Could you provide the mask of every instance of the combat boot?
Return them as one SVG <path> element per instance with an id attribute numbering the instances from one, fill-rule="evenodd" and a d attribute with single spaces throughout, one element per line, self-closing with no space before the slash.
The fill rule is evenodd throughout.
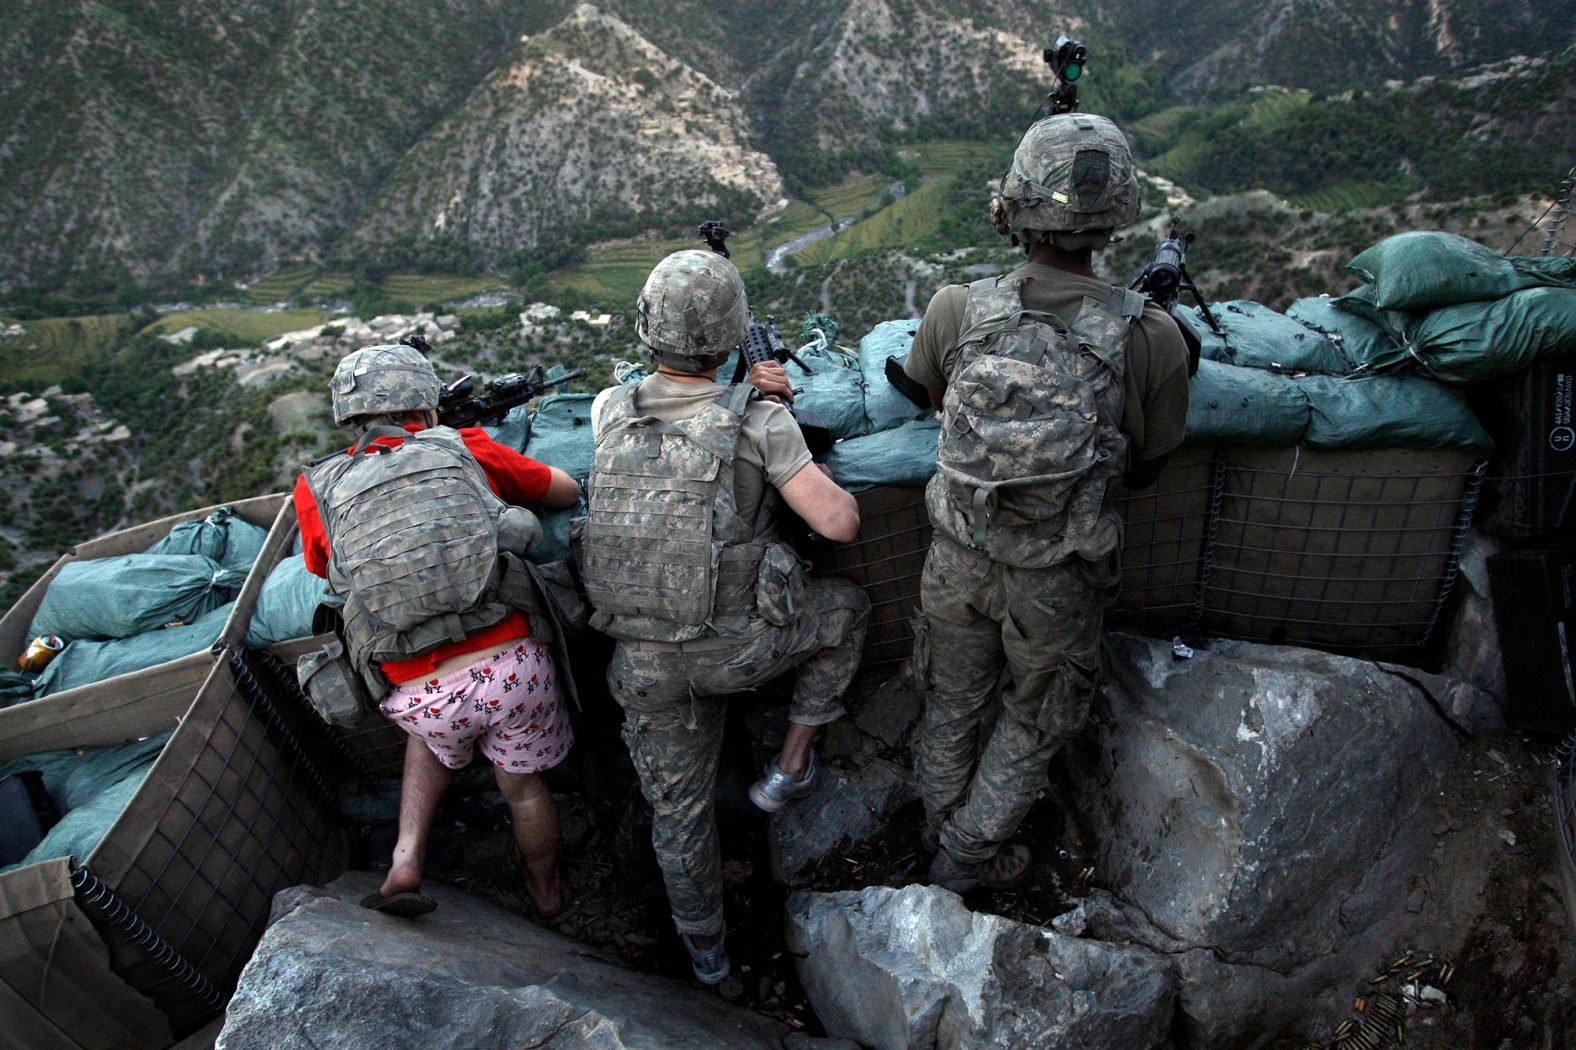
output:
<path id="1" fill-rule="evenodd" d="M 997 890 L 1009 888 L 1023 882 L 1030 872 L 1032 857 L 1029 849 L 1020 845 L 1002 846 L 993 857 L 974 863 L 965 863 L 954 860 L 945 850 L 938 851 L 930 867 L 928 879 L 930 884 L 962 894 L 978 889 Z"/>

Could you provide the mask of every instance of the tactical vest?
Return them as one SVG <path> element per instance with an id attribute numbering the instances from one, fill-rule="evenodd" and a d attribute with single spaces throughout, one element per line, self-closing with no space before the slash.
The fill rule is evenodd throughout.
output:
<path id="1" fill-rule="evenodd" d="M 943 403 L 936 472 L 927 488 L 927 508 L 933 525 L 954 540 L 1002 564 L 1028 568 L 1048 567 L 1075 556 L 1095 561 L 1121 544 L 1121 522 L 1108 504 L 1108 492 L 1125 472 L 1129 440 L 1119 429 L 1125 401 L 1124 381 L 1131 327 L 1142 314 L 1144 298 L 1116 286 L 1105 303 L 1086 297 L 1070 329 L 1052 314 L 1024 309 L 1021 278 L 990 278 L 970 284 L 959 340 L 962 352 L 949 380 Z"/>
<path id="2" fill-rule="evenodd" d="M 595 453 L 582 546 L 584 585 L 596 614 L 591 624 L 618 639 L 676 643 L 714 635 L 742 635 L 756 611 L 756 587 L 766 553 L 775 544 L 775 493 L 769 489 L 753 522 L 740 517 L 735 495 L 736 447 L 754 388 L 743 384 L 730 387 L 690 419 L 670 423 L 638 411 L 638 385 L 617 389 L 603 408 Z"/>
<path id="3" fill-rule="evenodd" d="M 329 590 L 343 598 L 343 637 L 350 660 L 375 698 L 388 690 L 380 663 L 415 656 L 503 621 L 519 601 L 522 581 L 513 579 L 506 588 L 499 546 L 499 522 L 509 508 L 490 489 L 485 474 L 455 430 L 441 426 L 410 434 L 396 427 L 372 427 L 349 455 L 330 459 L 306 470 L 305 476 L 329 541 Z M 374 438 L 387 435 L 405 439 L 395 448 L 373 444 Z"/>

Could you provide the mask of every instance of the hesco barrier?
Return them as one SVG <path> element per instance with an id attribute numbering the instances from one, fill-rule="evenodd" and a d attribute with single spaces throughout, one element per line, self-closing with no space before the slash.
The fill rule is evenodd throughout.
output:
<path id="1" fill-rule="evenodd" d="M 373 712 L 365 715 L 360 725 L 350 729 L 333 727 L 312 715 L 317 727 L 345 745 L 346 751 L 340 764 L 361 772 L 398 776 L 402 769 L 406 738 L 404 733 L 380 714 Z M 280 561 L 292 554 L 299 530 L 293 501 L 285 500 L 279 509 L 263 547 L 242 590 L 242 596 L 251 595 L 251 604 L 238 600 L 236 610 L 226 628 L 225 638 L 238 639 L 243 637 L 251 616 L 251 609 L 267 578 Z M 300 640 L 299 651 L 305 652 L 320 646 L 330 639 L 326 636 Z M 294 674 L 293 660 L 288 671 Z"/>
<path id="2" fill-rule="evenodd" d="M 812 555 L 814 576 L 842 576 L 862 586 L 870 596 L 872 605 L 861 668 L 871 671 L 894 668 L 908 658 L 914 638 L 912 616 L 919 603 L 919 583 L 932 532 L 925 506 L 923 488 L 877 487 L 856 495 L 861 515 L 860 540 L 849 544 L 819 544 Z"/>
<path id="3" fill-rule="evenodd" d="M 141 552 L 167 535 L 173 527 L 184 522 L 204 519 L 222 505 L 214 505 L 135 526 L 81 543 L 59 559 L 0 619 L 0 664 L 15 669 L 18 658 L 30 642 L 29 629 L 49 585 L 69 563 Z M 139 695 L 139 687 L 133 684 L 152 668 L 113 677 L 90 685 L 64 690 L 32 703 L 57 703 L 76 696 L 93 697 L 105 694 Z M 267 529 L 289 500 L 281 493 L 228 503 L 242 520 Z M 156 666 L 160 669 L 184 668 L 186 681 L 195 687 L 206 675 L 213 658 L 205 653 L 196 653 Z M 236 617 L 244 609 L 243 622 L 248 619 L 262 581 L 249 578 L 236 599 L 235 612 L 225 629 L 226 638 Z"/>
<path id="4" fill-rule="evenodd" d="M 124 743 L 178 726 L 132 799 L 89 856 L 45 861 L 0 876 L 0 1046 L 39 1048 L 161 1048 L 208 1023 L 222 1010 L 266 923 L 273 894 L 287 886 L 331 879 L 343 865 L 343 846 L 334 824 L 326 741 L 271 676 L 280 665 L 267 654 L 228 650 L 194 689 L 184 660 L 123 678 L 131 696 L 85 690 L 0 711 L 0 759 L 58 748 Z M 279 646 L 281 657 L 293 660 L 301 647 Z"/>
<path id="5" fill-rule="evenodd" d="M 1389 450 L 1323 452 L 1304 448 L 1252 450 L 1230 448 L 1211 451 L 1206 467 L 1194 451 L 1171 462 L 1153 491 L 1126 495 L 1120 501 L 1129 526 L 1123 566 L 1124 586 L 1112 619 L 1136 627 L 1196 628 L 1208 634 L 1400 658 L 1422 655 L 1450 592 L 1482 482 L 1483 464 L 1469 454 L 1449 451 Z M 1179 610 L 1179 595 L 1192 582 L 1192 609 Z M 1128 582 L 1158 578 L 1169 586 L 1129 588 Z"/>
<path id="6" fill-rule="evenodd" d="M 1483 476 L 1483 465 L 1468 454 L 1447 451 L 1383 450 L 1324 452 L 1302 448 L 1259 450 L 1189 446 L 1176 452 L 1153 487 L 1117 497 L 1126 525 L 1121 591 L 1111 615 L 1112 623 L 1150 632 L 1194 630 L 1224 636 L 1403 659 L 1421 657 L 1453 584 Z M 921 488 L 876 488 L 858 496 L 862 518 L 860 540 L 848 545 L 827 545 L 814 553 L 815 575 L 843 575 L 865 587 L 873 602 L 863 665 L 866 669 L 891 668 L 905 660 L 912 642 L 911 616 L 919 601 L 919 582 L 931 534 Z"/>

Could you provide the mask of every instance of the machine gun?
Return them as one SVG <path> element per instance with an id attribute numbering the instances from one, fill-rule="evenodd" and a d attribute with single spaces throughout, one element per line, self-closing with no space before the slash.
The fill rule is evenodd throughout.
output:
<path id="1" fill-rule="evenodd" d="M 1184 290 L 1190 292 L 1200 308 L 1200 312 L 1212 331 L 1223 338 L 1225 334 L 1217 323 L 1207 302 L 1187 272 L 1185 260 L 1187 248 L 1196 238 L 1191 232 L 1182 236 L 1174 226 L 1168 236 L 1159 244 L 1151 261 L 1129 286 L 1145 294 L 1176 321 L 1189 350 L 1189 376 L 1195 375 L 1198 370 L 1202 347 L 1191 326 L 1179 317 L 1179 293 Z"/>
<path id="2" fill-rule="evenodd" d="M 1058 36 L 1052 48 L 1043 49 L 1042 59 L 1051 69 L 1057 80 L 1057 87 L 1048 97 L 1041 108 L 1043 115 L 1052 116 L 1074 111 L 1079 107 L 1077 82 L 1083 73 L 1087 56 L 1087 47 L 1081 42 L 1064 34 Z"/>
<path id="3" fill-rule="evenodd" d="M 474 375 L 466 375 L 442 388 L 437 412 L 440 424 L 454 429 L 485 424 L 497 426 L 512 408 L 526 403 L 551 389 L 586 374 L 584 368 L 578 368 L 551 378 L 545 377 L 539 365 L 526 373 L 515 373 L 501 376 L 486 383 L 480 393 L 473 394 L 476 385 Z M 430 356 L 432 348 L 421 335 L 409 335 L 399 341 L 426 356 Z"/>
<path id="4" fill-rule="evenodd" d="M 749 370 L 759 363 L 770 360 L 783 364 L 793 361 L 807 376 L 816 372 L 786 345 L 772 317 L 768 316 L 764 322 L 756 320 L 752 314 L 745 335 L 738 348 L 739 355 L 732 380 L 735 384 L 742 382 Z M 830 451 L 834 439 L 819 412 L 791 405 L 786 406 L 803 434 L 811 455 L 820 456 Z M 709 221 L 699 225 L 697 229 L 711 250 L 727 258 L 731 257 L 725 242 L 730 233 L 721 222 Z"/>

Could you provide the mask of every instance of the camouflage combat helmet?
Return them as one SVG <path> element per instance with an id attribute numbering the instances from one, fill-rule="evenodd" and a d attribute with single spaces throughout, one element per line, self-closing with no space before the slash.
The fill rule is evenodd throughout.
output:
<path id="1" fill-rule="evenodd" d="M 999 233 L 1029 240 L 1045 239 L 1031 234 L 1109 230 L 1136 220 L 1140 207 L 1139 190 L 1130 148 L 1121 131 L 1107 117 L 1074 112 L 1047 117 L 1032 125 L 1021 140 L 992 204 L 992 216 Z"/>
<path id="2" fill-rule="evenodd" d="M 745 335 L 748 323 L 748 309 L 744 286 L 738 271 L 728 259 L 712 251 L 684 250 L 669 255 L 651 271 L 637 300 L 636 333 L 660 364 L 687 371 L 704 371 L 720 365 Z"/>
<path id="3" fill-rule="evenodd" d="M 437 409 L 441 394 L 441 385 L 432 366 L 421 353 L 411 347 L 398 344 L 381 344 L 361 348 L 345 356 L 336 368 L 331 384 L 333 416 L 336 424 L 342 426 L 354 417 L 377 414 Z"/>

